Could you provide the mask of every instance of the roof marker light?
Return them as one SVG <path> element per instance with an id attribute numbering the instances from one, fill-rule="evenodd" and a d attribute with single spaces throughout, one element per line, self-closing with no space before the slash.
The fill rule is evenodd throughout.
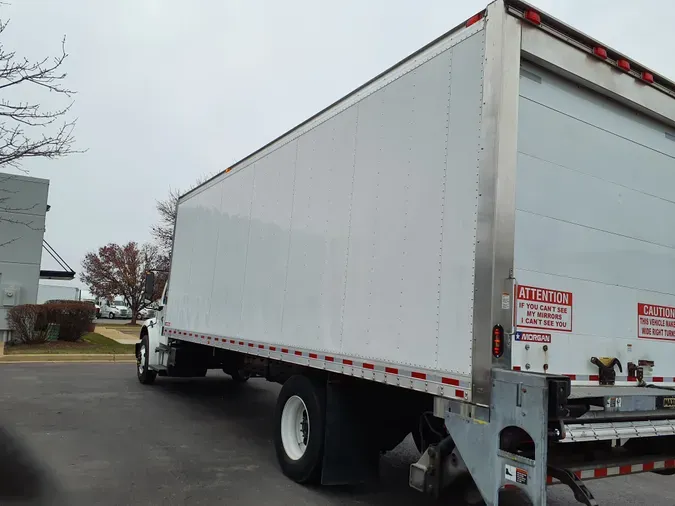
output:
<path id="1" fill-rule="evenodd" d="M 654 83 L 654 76 L 650 72 L 644 71 L 641 76 L 642 80 L 648 83 Z"/>
<path id="2" fill-rule="evenodd" d="M 617 66 L 621 69 L 627 72 L 629 72 L 631 69 L 630 63 L 626 60 L 624 59 L 621 59 L 617 60 Z"/>
<path id="3" fill-rule="evenodd" d="M 524 13 L 524 18 L 528 21 L 536 25 L 540 25 L 541 23 L 541 19 L 540 15 L 536 11 L 530 10 L 526 10 Z"/>
<path id="4" fill-rule="evenodd" d="M 593 51 L 594 55 L 602 59 L 607 59 L 608 57 L 606 49 L 598 46 L 599 47 L 594 47 Z"/>
<path id="5" fill-rule="evenodd" d="M 483 17 L 483 12 L 480 12 L 469 18 L 466 22 L 466 27 L 469 27 L 481 20 Z"/>

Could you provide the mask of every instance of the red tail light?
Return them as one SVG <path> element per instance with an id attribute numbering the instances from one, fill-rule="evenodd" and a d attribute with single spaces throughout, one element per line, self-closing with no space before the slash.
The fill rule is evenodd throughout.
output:
<path id="1" fill-rule="evenodd" d="M 494 325 L 492 333 L 492 353 L 494 358 L 502 358 L 504 351 L 504 331 L 502 325 Z"/>

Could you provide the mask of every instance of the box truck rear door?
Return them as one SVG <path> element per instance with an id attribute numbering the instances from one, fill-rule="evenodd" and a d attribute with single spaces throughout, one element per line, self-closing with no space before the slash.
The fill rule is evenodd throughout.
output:
<path id="1" fill-rule="evenodd" d="M 622 372 L 615 366 L 617 384 L 634 381 L 627 373 L 628 363 L 640 365 L 648 382 L 673 383 L 675 375 L 675 130 L 610 99 L 533 65 L 521 68 L 516 193 L 515 271 L 518 284 L 516 292 L 516 333 L 513 344 L 513 365 L 524 370 L 568 374 L 576 381 L 597 383 L 601 368 L 591 362 L 593 357 L 610 362 L 615 358 L 621 363 Z"/>

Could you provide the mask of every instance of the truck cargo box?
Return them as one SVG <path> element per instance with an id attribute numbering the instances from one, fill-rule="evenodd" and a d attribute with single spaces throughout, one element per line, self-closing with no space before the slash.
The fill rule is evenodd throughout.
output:
<path id="1" fill-rule="evenodd" d="M 319 477 L 324 484 L 362 483 L 378 475 L 378 457 L 411 434 L 422 455 L 410 468 L 409 485 L 435 495 L 469 475 L 487 505 L 499 505 L 501 489 L 512 486 L 529 496 L 534 506 L 545 506 L 547 485 L 564 482 L 585 506 L 598 504 L 581 480 L 644 472 L 675 474 L 675 196 L 675 84 L 642 65 L 519 0 L 497 0 L 481 12 L 337 102 L 179 199 L 170 274 L 156 317 L 144 323 L 136 349 L 139 381 L 150 385 L 157 375 L 199 377 L 219 368 L 239 384 L 256 375 L 282 384 L 275 413 L 275 448 L 282 472 L 300 484 Z M 147 275 L 145 294 L 154 294 L 154 275 Z"/>
<path id="2" fill-rule="evenodd" d="M 179 200 L 167 321 L 172 337 L 197 339 L 275 358 L 305 363 L 462 400 L 487 401 L 492 366 L 571 376 L 575 385 L 598 384 L 602 367 L 591 359 L 614 358 L 622 364 L 615 383 L 632 384 L 629 368 L 640 364 L 648 382 L 675 385 L 675 227 L 670 225 L 675 208 L 670 189 L 675 184 L 675 134 L 672 84 L 610 50 L 611 57 L 599 58 L 593 40 L 573 44 L 528 17 L 512 1 L 499 30 L 489 30 L 485 14 L 478 15 Z M 493 350 L 493 336 L 504 331 L 504 353 Z"/>

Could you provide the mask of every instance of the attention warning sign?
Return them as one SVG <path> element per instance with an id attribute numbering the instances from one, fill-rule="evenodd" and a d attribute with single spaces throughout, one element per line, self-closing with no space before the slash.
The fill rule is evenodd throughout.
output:
<path id="1" fill-rule="evenodd" d="M 571 292 L 567 292 L 529 286 L 519 285 L 517 289 L 517 327 L 550 330 L 561 332 L 572 332 L 572 322 L 573 296 Z"/>
<path id="2" fill-rule="evenodd" d="M 642 303 L 638 303 L 638 337 L 646 339 L 657 339 L 662 340 L 675 341 L 675 307 L 669 307 Z"/>

